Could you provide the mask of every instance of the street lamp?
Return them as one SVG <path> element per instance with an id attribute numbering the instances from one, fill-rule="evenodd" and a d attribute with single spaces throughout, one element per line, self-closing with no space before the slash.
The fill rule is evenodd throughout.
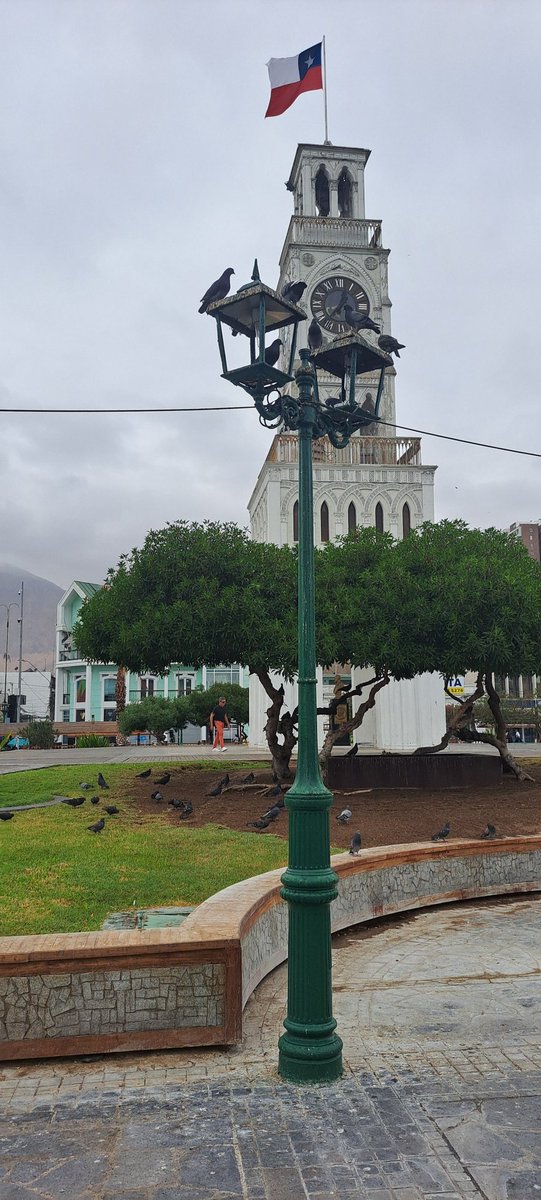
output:
<path id="1" fill-rule="evenodd" d="M 4 658 L 4 677 L 3 700 L 3 720 L 5 720 L 8 707 L 7 698 L 7 677 L 9 653 L 9 637 L 10 615 L 10 610 L 14 607 L 19 608 L 19 604 L 12 601 L 9 605 L 1 604 L 0 607 L 6 609 L 6 638 Z"/>
<path id="2" fill-rule="evenodd" d="M 336 339 L 313 355 L 303 348 L 295 375 L 298 397 L 282 394 L 280 388 L 292 381 L 297 327 L 306 316 L 302 309 L 284 300 L 260 281 L 256 260 L 251 281 L 232 296 L 208 306 L 209 315 L 215 317 L 223 377 L 250 393 L 263 426 L 299 431 L 298 660 L 298 752 L 296 777 L 285 802 L 290 814 L 288 866 L 282 878 L 282 896 L 289 904 L 288 965 L 288 1011 L 279 1045 L 279 1075 L 295 1083 L 331 1082 L 342 1074 L 342 1045 L 332 1013 L 331 942 L 330 904 L 337 896 L 337 874 L 331 869 L 329 815 L 333 797 L 323 783 L 319 767 L 317 739 L 312 452 L 312 440 L 326 435 L 338 449 L 346 445 L 352 433 L 376 418 L 386 369 L 393 360 L 358 334 Z M 294 325 L 287 374 L 265 362 L 265 333 Z M 223 325 L 250 339 L 250 364 L 232 370 L 228 368 Z M 376 409 L 369 412 L 355 403 L 356 377 L 376 370 L 380 372 Z M 339 396 L 326 403 L 320 402 L 317 375 L 318 367 L 341 380 Z"/>

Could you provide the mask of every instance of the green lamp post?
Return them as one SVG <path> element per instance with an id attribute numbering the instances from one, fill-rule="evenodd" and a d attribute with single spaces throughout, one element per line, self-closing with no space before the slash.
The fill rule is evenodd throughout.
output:
<path id="1" fill-rule="evenodd" d="M 332 1082 L 342 1074 L 342 1045 L 332 1013 L 331 938 L 330 904 L 337 894 L 337 877 L 330 864 L 329 810 L 334 798 L 321 779 L 318 758 L 316 680 L 312 441 L 326 435 L 338 449 L 346 445 L 352 433 L 377 419 L 385 369 L 393 364 L 390 357 L 374 347 L 358 333 L 332 341 L 315 354 L 300 350 L 300 363 L 293 377 L 297 328 L 306 313 L 260 282 L 256 261 L 251 282 L 234 295 L 210 305 L 208 311 L 215 319 L 224 377 L 252 395 L 262 425 L 298 431 L 299 450 L 298 663 L 298 753 L 295 783 L 287 792 L 286 805 L 289 811 L 289 862 L 282 878 L 282 895 L 289 907 L 288 966 L 288 1009 L 279 1043 L 279 1074 L 294 1083 Z M 265 334 L 292 324 L 293 328 L 287 373 L 265 363 Z M 228 370 L 223 325 L 250 341 L 250 362 L 247 366 Z M 379 385 L 374 411 L 364 410 L 354 402 L 356 377 L 379 370 Z M 340 379 L 340 392 L 331 405 L 320 402 L 317 369 Z M 296 378 L 298 397 L 283 394 L 279 389 Z"/>

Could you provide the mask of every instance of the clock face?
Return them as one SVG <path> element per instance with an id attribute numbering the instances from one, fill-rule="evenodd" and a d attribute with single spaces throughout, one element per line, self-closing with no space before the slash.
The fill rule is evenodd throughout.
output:
<path id="1" fill-rule="evenodd" d="M 350 278 L 339 275 L 333 275 L 319 282 L 313 290 L 311 298 L 311 310 L 314 317 L 323 328 L 335 336 L 347 334 L 352 331 L 345 321 L 345 310 L 349 307 L 365 315 L 369 314 L 370 306 L 367 294 L 359 284 Z"/>

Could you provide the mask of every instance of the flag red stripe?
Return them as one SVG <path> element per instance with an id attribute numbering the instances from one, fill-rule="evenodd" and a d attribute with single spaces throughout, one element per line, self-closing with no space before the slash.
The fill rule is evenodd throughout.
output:
<path id="1" fill-rule="evenodd" d="M 323 89 L 322 68 L 318 66 L 310 69 L 302 80 L 276 88 L 272 89 L 267 111 L 265 117 L 280 115 L 291 106 L 300 94 L 313 90 Z"/>

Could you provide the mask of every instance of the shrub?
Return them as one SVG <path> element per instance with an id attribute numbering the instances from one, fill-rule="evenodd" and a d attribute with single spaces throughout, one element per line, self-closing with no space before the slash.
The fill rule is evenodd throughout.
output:
<path id="1" fill-rule="evenodd" d="M 92 734 L 88 734 L 77 738 L 76 741 L 77 748 L 105 748 L 110 746 L 110 739 L 103 735 Z"/>
<path id="2" fill-rule="evenodd" d="M 54 727 L 50 720 L 44 720 L 42 721 L 31 721 L 24 725 L 24 734 L 28 739 L 30 748 L 37 749 L 53 749 L 58 732 Z"/>

